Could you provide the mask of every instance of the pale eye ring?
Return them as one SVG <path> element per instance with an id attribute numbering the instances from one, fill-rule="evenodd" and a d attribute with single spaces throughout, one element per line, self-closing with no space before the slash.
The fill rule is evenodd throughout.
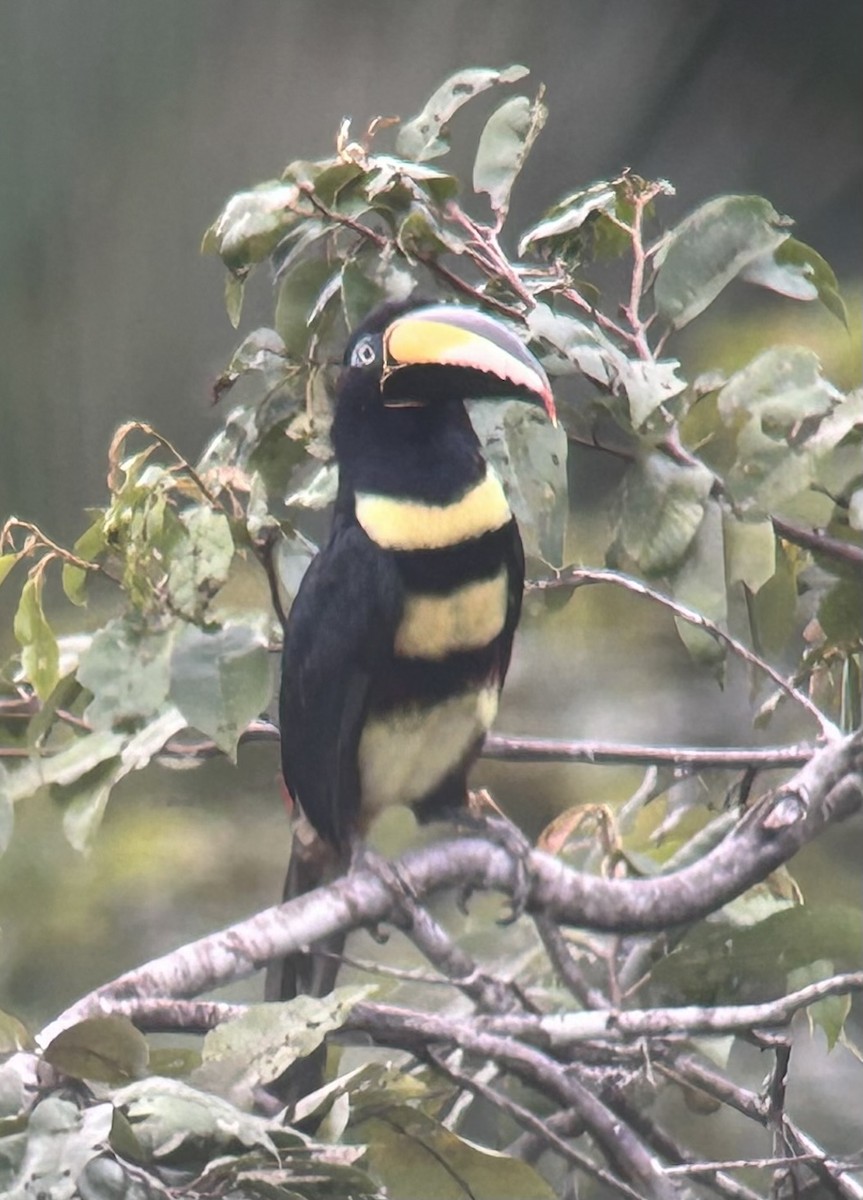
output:
<path id="1" fill-rule="evenodd" d="M 370 366 L 374 364 L 376 360 L 376 352 L 373 344 L 370 339 L 365 339 L 358 343 L 354 350 L 352 357 L 352 365 L 359 366 Z"/>

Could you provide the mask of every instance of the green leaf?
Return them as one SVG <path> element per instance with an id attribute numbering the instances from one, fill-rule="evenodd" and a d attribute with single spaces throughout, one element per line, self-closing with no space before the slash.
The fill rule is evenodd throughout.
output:
<path id="1" fill-rule="evenodd" d="M 626 554 L 636 562 L 645 575 L 661 574 L 676 566 L 687 552 L 703 520 L 706 503 L 714 478 L 706 467 L 682 465 L 657 452 L 640 457 L 627 471 L 622 483 L 620 514 L 616 530 L 617 539 Z"/>
<path id="2" fill-rule="evenodd" d="M 808 1006 L 806 1013 L 811 1028 L 820 1027 L 825 1034 L 828 1052 L 832 1050 L 844 1031 L 845 1023 L 851 1008 L 851 993 L 829 996 Z M 795 991 L 828 978 L 834 973 L 834 967 L 831 961 L 823 959 L 789 971 L 787 981 L 788 991 Z"/>
<path id="3" fill-rule="evenodd" d="M 234 353 L 228 365 L 213 385 L 213 396 L 216 403 L 241 380 L 247 385 L 238 389 L 241 395 L 232 394 L 232 400 L 239 405 L 258 405 L 291 379 L 292 368 L 287 359 L 284 343 L 275 330 L 265 327 L 255 330 L 246 337 Z"/>
<path id="4" fill-rule="evenodd" d="M 533 103 L 525 96 L 514 97 L 502 104 L 489 118 L 480 137 L 473 169 L 473 185 L 476 192 L 488 193 L 491 206 L 500 217 L 508 211 L 511 189 L 536 138 L 544 126 L 548 113 L 542 100 L 542 88 Z"/>
<path id="5" fill-rule="evenodd" d="M 279 181 L 268 181 L 251 190 L 238 193 L 230 199 L 220 215 L 204 236 L 202 251 L 207 252 L 215 250 L 232 273 L 237 274 L 266 259 L 289 229 L 302 219 L 303 214 L 298 208 L 302 196 L 296 185 Z"/>
<path id="6" fill-rule="evenodd" d="M 770 203 L 759 196 L 720 196 L 701 206 L 664 237 L 654 260 L 658 271 L 653 289 L 658 314 L 675 329 L 680 329 L 705 310 L 727 285 L 755 260 L 772 253 L 789 235 L 790 219 L 779 214 Z"/>
<path id="7" fill-rule="evenodd" d="M 721 422 L 735 432 L 737 456 L 724 478 L 728 489 L 741 510 L 761 513 L 781 511 L 782 504 L 805 489 L 815 480 L 818 459 L 832 449 L 832 438 L 827 435 L 830 427 L 820 428 L 842 397 L 835 387 L 822 376 L 818 356 L 804 347 L 778 346 L 764 352 L 728 380 L 718 393 L 717 406 Z M 833 434 L 840 437 L 844 424 L 837 423 Z"/>
<path id="8" fill-rule="evenodd" d="M 562 426 L 554 427 L 535 406 L 515 400 L 472 401 L 468 406 L 472 423 L 482 441 L 486 458 L 502 478 L 510 505 L 517 519 L 527 554 L 553 566 L 562 566 L 568 513 L 567 462 L 568 440 Z"/>
<path id="9" fill-rule="evenodd" d="M 555 1192 L 531 1166 L 507 1155 L 480 1147 L 463 1139 L 419 1110 L 405 1106 L 392 1106 L 379 1116 L 364 1119 L 353 1127 L 356 1135 L 368 1144 L 368 1158 L 373 1174 L 382 1181 L 390 1200 L 418 1200 L 417 1181 L 422 1179 L 422 1195 L 442 1200 L 554 1200 Z"/>
<path id="10" fill-rule="evenodd" d="M 183 628 L 176 639 L 172 653 L 170 698 L 190 725 L 209 737 L 235 762 L 238 738 L 250 721 L 267 706 L 271 693 L 271 682 L 266 645 L 248 625 L 230 625 L 214 632 L 207 632 L 190 625 Z"/>
<path id="11" fill-rule="evenodd" d="M 285 373 L 285 346 L 282 339 L 275 330 L 268 327 L 260 327 L 247 335 L 232 356 L 227 370 L 232 373 L 255 372 L 262 373 L 268 386 L 273 386 L 283 378 Z"/>
<path id="12" fill-rule="evenodd" d="M 285 506 L 289 508 L 297 507 L 313 511 L 322 511 L 335 503 L 338 489 L 338 466 L 334 460 L 317 467 L 309 480 L 296 490 L 289 493 L 284 499 Z"/>
<path id="13" fill-rule="evenodd" d="M 21 557 L 20 553 L 9 553 L 0 555 L 0 585 L 4 581 L 6 577 Z"/>
<path id="14" fill-rule="evenodd" d="M 287 354 L 294 359 L 302 359 L 306 356 L 311 334 L 309 326 L 312 313 L 321 291 L 332 277 L 332 267 L 326 260 L 311 259 L 301 262 L 281 277 L 275 312 L 275 326 L 284 343 Z"/>
<path id="15" fill-rule="evenodd" d="M 399 225 L 396 237 L 397 244 L 406 257 L 411 260 L 437 256 L 445 252 L 462 253 L 463 246 L 437 222 L 429 211 L 415 206 Z"/>
<path id="16" fill-rule="evenodd" d="M 850 732 L 859 728 L 863 722 L 863 653 L 851 653 L 844 660 L 842 664 L 840 687 L 840 727 L 844 730 Z"/>
<path id="17" fill-rule="evenodd" d="M 316 198 L 328 209 L 337 206 L 340 194 L 351 184 L 366 175 L 364 168 L 355 162 L 338 159 L 332 161 L 320 171 L 314 175 L 313 184 Z"/>
<path id="18" fill-rule="evenodd" d="M 236 329 L 239 325 L 241 317 L 245 290 L 245 278 L 230 273 L 225 277 L 224 292 L 224 300 L 226 312 L 231 325 Z"/>
<path id="19" fill-rule="evenodd" d="M 386 289 L 374 276 L 379 264 L 379 254 L 376 249 L 374 256 L 358 254 L 351 257 L 344 264 L 341 274 L 341 293 L 342 305 L 348 329 L 353 331 L 369 312 L 386 298 Z"/>
<path id="20" fill-rule="evenodd" d="M 116 1093 L 113 1098 L 115 1105 L 124 1111 L 147 1158 L 184 1162 L 197 1156 L 198 1161 L 208 1162 L 223 1153 L 236 1154 L 238 1147 L 259 1148 L 274 1158 L 278 1157 L 268 1122 L 244 1112 L 225 1100 L 198 1090 L 179 1080 L 157 1077 L 151 1077 L 131 1084 Z"/>
<path id="21" fill-rule="evenodd" d="M 77 1188 L 78 1179 L 92 1160 L 108 1148 L 114 1107 L 108 1102 L 81 1109 L 73 1102 L 50 1094 L 35 1107 L 29 1120 L 26 1152 L 13 1190 L 7 1193 L 8 1200 L 27 1200 L 38 1197 L 48 1197 L 52 1200 L 75 1200 L 79 1194 Z"/>
<path id="22" fill-rule="evenodd" d="M 805 420 L 824 417 L 842 398 L 841 393 L 823 375 L 819 358 L 813 351 L 801 346 L 777 346 L 766 350 L 729 378 L 718 393 L 718 412 L 726 424 L 734 424 L 756 417 L 765 431 L 772 435 L 786 435 Z"/>
<path id="23" fill-rule="evenodd" d="M 94 695 L 86 711 L 86 720 L 101 731 L 136 723 L 157 713 L 166 702 L 170 684 L 171 631 L 160 633 L 144 630 L 129 618 L 116 618 L 95 634 L 89 647 L 82 656 L 77 673 L 78 681 Z"/>
<path id="24" fill-rule="evenodd" d="M 527 315 L 528 326 L 532 337 L 550 347 L 553 353 L 552 361 L 543 356 L 554 375 L 579 371 L 601 386 L 612 391 L 618 368 L 625 357 L 601 331 L 578 318 L 554 312 L 549 305 L 539 304 Z"/>
<path id="25" fill-rule="evenodd" d="M 117 758 L 109 758 L 66 785 L 54 784 L 51 791 L 52 799 L 63 808 L 63 828 L 65 836 L 74 849 L 81 853 L 88 852 L 100 827 L 111 791 L 123 772 L 121 760 Z"/>
<path id="26" fill-rule="evenodd" d="M 45 701 L 53 690 L 59 678 L 59 651 L 55 636 L 45 616 L 42 605 L 42 595 L 44 572 L 28 577 L 24 585 L 14 619 L 14 634 L 21 648 L 22 673 L 33 686 L 39 698 Z"/>
<path id="27" fill-rule="evenodd" d="M 799 905 L 772 914 L 756 924 L 738 928 L 725 922 L 703 923 L 685 936 L 678 949 L 657 964 L 651 973 L 654 983 L 669 987 L 692 1003 L 740 1003 L 768 998 L 786 990 L 788 972 L 829 958 L 838 970 L 859 970 L 863 943 L 863 915 L 851 906 L 831 905 L 817 906 Z"/>
<path id="28" fill-rule="evenodd" d="M 546 241 L 559 239 L 566 234 L 571 234 L 581 229 L 585 222 L 599 214 L 617 216 L 618 192 L 613 182 L 600 181 L 570 194 L 548 209 L 541 220 L 522 235 L 518 247 L 518 255 L 523 255 L 530 249 Z"/>
<path id="29" fill-rule="evenodd" d="M 373 159 L 374 169 L 366 191 L 366 198 L 376 212 L 391 217 L 416 200 L 418 191 L 426 194 L 436 208 L 441 208 L 456 195 L 459 189 L 459 182 L 454 176 L 431 167 L 380 154 Z M 380 203 L 385 198 L 387 203 Z"/>
<path id="30" fill-rule="evenodd" d="M 859 577 L 841 579 L 824 595 L 818 609 L 818 621 L 829 643 L 834 646 L 844 646 L 853 648 L 863 637 L 863 581 Z"/>
<path id="31" fill-rule="evenodd" d="M 146 1039 L 127 1018 L 120 1016 L 103 1016 L 83 1020 L 58 1034 L 44 1051 L 45 1060 L 63 1073 L 78 1079 L 120 1084 L 141 1076 L 148 1067 L 149 1051 Z"/>
<path id="32" fill-rule="evenodd" d="M 107 549 L 107 539 L 105 529 L 104 515 L 100 514 L 98 518 L 76 541 L 73 548 L 74 554 L 80 559 L 87 561 L 94 561 Z M 86 605 L 86 585 L 90 572 L 69 562 L 64 562 L 62 569 L 62 585 L 68 600 L 77 606 Z"/>
<path id="33" fill-rule="evenodd" d="M 548 208 L 540 221 L 522 234 L 519 244 L 519 255 L 534 250 L 547 255 L 580 262 L 590 247 L 595 255 L 621 253 L 630 245 L 630 236 L 620 223 L 628 214 L 623 189 L 630 181 L 622 176 L 615 180 L 601 180 L 570 194 Z"/>
<path id="34" fill-rule="evenodd" d="M 436 89 L 421 112 L 401 127 L 396 143 L 398 155 L 417 161 L 423 161 L 446 154 L 450 147 L 448 124 L 457 111 L 472 98 L 496 84 L 515 82 L 529 73 L 526 67 L 516 65 L 500 70 L 481 68 L 472 68 L 457 72 Z"/>
<path id="35" fill-rule="evenodd" d="M 193 1081 L 200 1086 L 231 1098 L 241 1106 L 251 1105 L 256 1090 L 280 1077 L 291 1064 L 317 1050 L 327 1034 L 341 1027 L 355 1004 L 367 998 L 376 990 L 374 986 L 338 987 L 327 996 L 321 999 L 303 995 L 283 1003 L 253 1005 L 240 1017 L 222 1024 L 207 1034 L 203 1045 L 201 1066 L 194 1074 Z"/>
<path id="36" fill-rule="evenodd" d="M 342 267 L 342 306 L 348 329 L 353 331 L 381 301 L 388 300 L 404 300 L 414 290 L 414 277 L 406 267 L 400 252 L 390 244 L 381 252 L 377 246 L 364 246 Z"/>
<path id="37" fill-rule="evenodd" d="M 751 599 L 749 607 L 750 619 L 754 625 L 753 633 L 755 644 L 760 653 L 775 656 L 785 649 L 796 627 L 797 591 L 797 553 L 778 542 L 775 551 L 775 571 Z"/>
<path id="38" fill-rule="evenodd" d="M 182 540 L 169 566 L 167 581 L 168 595 L 175 609 L 192 620 L 200 619 L 210 599 L 227 578 L 234 552 L 234 544 L 229 521 L 224 514 L 202 504 L 185 511 L 179 517 L 187 535 Z"/>
<path id="39" fill-rule="evenodd" d="M 304 260 L 314 257 L 320 257 L 325 254 L 327 244 L 331 239 L 331 227 L 318 219 L 307 218 L 303 223 L 287 234 L 271 256 L 272 265 L 276 282 L 292 271 Z"/>
<path id="40" fill-rule="evenodd" d="M 772 578 L 776 570 L 776 540 L 772 524 L 769 520 L 746 521 L 739 519 L 732 513 L 726 512 L 724 518 L 725 565 L 727 584 L 743 583 L 752 594 L 757 594 L 763 585 Z"/>
<path id="41" fill-rule="evenodd" d="M 810 247 L 789 236 L 773 250 L 761 255 L 749 264 L 740 275 L 745 281 L 762 286 L 787 297 L 807 301 L 818 300 L 848 328 L 846 307 L 840 293 L 835 273 L 823 257 Z"/>
<path id="42" fill-rule="evenodd" d="M 615 418 L 625 424 L 627 415 L 634 430 L 640 428 L 659 407 L 685 389 L 687 383 L 676 374 L 680 364 L 675 360 L 642 362 L 628 357 L 600 330 L 575 317 L 556 313 L 547 305 L 538 304 L 528 316 L 528 326 L 533 337 L 539 339 L 554 351 L 551 361 L 545 356 L 546 364 L 554 375 L 579 371 L 612 395 L 625 397 L 629 411 L 618 412 L 619 404 L 613 411 Z"/>
<path id="43" fill-rule="evenodd" d="M 34 1041 L 26 1027 L 18 1018 L 4 1011 L 0 1011 L 0 1056 L 5 1057 L 21 1050 L 31 1052 L 34 1048 Z M 6 1102 L 8 1098 L 6 1090 L 3 1086 L 6 1080 L 0 1080 L 0 1118 L 8 1115 Z M 17 1111 L 17 1106 L 13 1103 L 12 1107 Z M 23 1088 L 20 1095 L 23 1102 Z"/>
<path id="44" fill-rule="evenodd" d="M 727 600 L 725 574 L 722 513 L 719 502 L 708 498 L 705 503 L 704 516 L 684 561 L 674 577 L 672 585 L 675 599 L 719 625 L 723 625 L 727 616 Z M 678 634 L 692 657 L 698 662 L 709 666 L 724 661 L 725 651 L 723 644 L 706 631 L 680 618 L 675 618 Z"/>
<path id="45" fill-rule="evenodd" d="M 75 781 L 107 759 L 116 755 L 122 747 L 123 739 L 119 734 L 100 730 L 75 738 L 68 746 L 49 757 L 36 757 L 0 772 L 5 797 L 13 804 L 32 795 L 44 786 L 57 784 L 62 787 Z"/>

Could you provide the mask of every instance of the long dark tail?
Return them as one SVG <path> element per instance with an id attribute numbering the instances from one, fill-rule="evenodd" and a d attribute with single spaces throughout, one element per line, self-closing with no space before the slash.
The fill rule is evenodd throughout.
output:
<path id="1" fill-rule="evenodd" d="M 312 945 L 307 952 L 272 961 L 265 972 L 264 996 L 267 1001 L 289 1000 L 300 995 L 323 997 L 333 990 L 340 964 L 338 957 L 344 948 L 346 934 L 339 934 Z M 320 839 L 304 821 L 300 820 L 295 828 L 290 859 L 283 891 L 283 901 L 294 899 L 330 881 L 342 873 L 345 864 L 339 854 Z M 326 1045 L 322 1044 L 315 1051 L 293 1063 L 281 1078 L 269 1085 L 268 1090 L 290 1109 L 302 1097 L 318 1089 L 324 1082 L 326 1059 Z"/>
<path id="2" fill-rule="evenodd" d="M 321 997 L 333 990 L 340 964 L 338 958 L 344 947 L 346 935 L 337 934 L 311 946 L 307 952 L 271 962 L 265 973 L 264 997 L 268 1001 L 288 1000 L 300 994 Z M 347 865 L 346 857 L 325 843 L 301 819 L 295 830 L 290 859 L 283 891 L 283 902 L 289 901 L 331 881 L 343 872 Z"/>

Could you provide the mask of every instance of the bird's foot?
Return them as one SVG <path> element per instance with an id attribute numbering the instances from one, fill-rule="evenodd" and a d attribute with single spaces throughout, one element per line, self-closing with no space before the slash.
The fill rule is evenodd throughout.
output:
<path id="1" fill-rule="evenodd" d="M 389 891 L 393 900 L 393 910 L 388 919 L 390 923 L 408 930 L 413 924 L 418 902 L 417 894 L 393 863 L 360 842 L 356 842 L 351 849 L 350 871 L 368 870 L 374 873 Z M 368 927 L 371 935 L 379 944 L 385 944 L 388 940 L 388 935 L 378 924 Z"/>
<path id="2" fill-rule="evenodd" d="M 457 819 L 462 828 L 485 837 L 505 850 L 513 863 L 513 883 L 510 898 L 510 913 L 498 922 L 502 925 L 508 925 L 516 921 L 525 911 L 530 893 L 532 881 L 530 858 L 533 848 L 526 836 L 503 812 L 485 789 L 469 793 L 467 810 L 460 812 Z M 465 913 L 472 889 L 462 890 L 459 899 L 459 906 Z"/>

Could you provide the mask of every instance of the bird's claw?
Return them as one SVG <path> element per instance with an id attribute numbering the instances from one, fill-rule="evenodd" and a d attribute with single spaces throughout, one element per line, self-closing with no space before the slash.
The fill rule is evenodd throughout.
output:
<path id="1" fill-rule="evenodd" d="M 475 795 L 471 797 L 473 802 L 468 811 L 460 816 L 460 822 L 466 829 L 484 836 L 507 852 L 513 864 L 513 881 L 510 898 L 510 913 L 497 921 L 502 927 L 513 923 L 525 912 L 530 894 L 532 879 L 529 861 L 533 846 L 520 829 L 502 813 L 495 803 L 488 804 L 490 797 L 484 791 L 477 794 L 486 811 L 477 804 Z M 474 889 L 466 888 L 459 893 L 458 904 L 461 911 L 467 913 L 467 902 Z M 500 815 L 490 816 L 487 811 L 489 806 Z"/>

